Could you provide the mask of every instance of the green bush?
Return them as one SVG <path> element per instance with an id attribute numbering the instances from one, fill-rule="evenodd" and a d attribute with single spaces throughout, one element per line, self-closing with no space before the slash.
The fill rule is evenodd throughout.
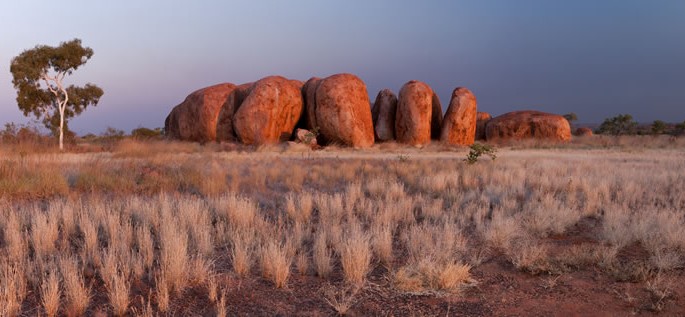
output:
<path id="1" fill-rule="evenodd" d="M 599 134 L 624 135 L 625 134 L 635 134 L 638 123 L 634 121 L 632 116 L 629 114 L 620 114 L 620 115 L 610 118 L 605 119 L 596 132 Z"/>
<path id="2" fill-rule="evenodd" d="M 497 158 L 496 153 L 497 152 L 496 148 L 490 145 L 486 144 L 475 143 L 470 146 L 470 151 L 467 155 L 466 159 L 463 160 L 469 164 L 473 164 L 477 162 L 479 158 L 483 155 L 488 155 L 493 161 Z"/>
<path id="3" fill-rule="evenodd" d="M 151 139 L 160 137 L 162 133 L 161 128 L 152 129 L 141 127 L 134 129 L 131 132 L 131 136 L 136 139 Z"/>

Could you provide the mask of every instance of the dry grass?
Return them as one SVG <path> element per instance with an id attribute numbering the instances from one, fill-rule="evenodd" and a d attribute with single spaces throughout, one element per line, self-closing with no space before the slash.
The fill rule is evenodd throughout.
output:
<path id="1" fill-rule="evenodd" d="M 313 260 L 317 275 L 322 278 L 327 278 L 332 270 L 332 253 L 327 244 L 327 237 L 326 232 L 320 229 L 314 241 L 313 250 Z"/>
<path id="2" fill-rule="evenodd" d="M 86 286 L 86 284 L 82 274 L 80 271 L 78 263 L 74 258 L 62 258 L 60 262 L 60 268 L 64 284 L 64 288 L 66 301 L 65 309 L 68 316 L 82 316 L 88 307 L 91 297 L 90 288 Z"/>
<path id="3" fill-rule="evenodd" d="M 129 294 L 130 284 L 126 278 L 126 277 L 119 273 L 116 273 L 111 279 L 107 289 L 108 297 L 114 313 L 117 316 L 123 316 L 125 315 L 129 305 Z"/>
<path id="4" fill-rule="evenodd" d="M 358 224 L 353 224 L 348 229 L 339 247 L 338 252 L 340 255 L 341 262 L 346 281 L 351 284 L 359 286 L 362 285 L 370 269 L 372 254 L 370 243 L 370 238 L 368 234 L 364 232 Z"/>
<path id="5" fill-rule="evenodd" d="M 26 294 L 26 281 L 24 277 L 24 273 L 20 265 L 7 263 L 3 261 L 0 261 L 0 315 L 5 316 L 15 316 L 19 314 L 23 300 Z"/>
<path id="6" fill-rule="evenodd" d="M 41 290 L 40 294 L 41 298 L 41 303 L 45 313 L 49 317 L 53 317 L 57 315 L 60 305 L 60 299 L 61 295 L 60 286 L 60 281 L 59 276 L 57 270 L 51 270 L 43 277 L 43 281 L 41 285 Z"/>
<path id="7" fill-rule="evenodd" d="M 225 153 L 223 145 L 202 146 L 179 143 L 120 143 L 113 153 L 3 153 L 0 169 L 0 315 L 25 315 L 37 311 L 77 316 L 109 306 L 113 314 L 176 314 L 175 300 L 186 295 L 185 289 L 206 288 L 212 311 L 227 313 L 225 285 L 212 277 L 219 273 L 241 281 L 259 273 L 276 287 L 287 287 L 292 265 L 301 275 L 316 274 L 323 283 L 342 280 L 356 288 L 364 285 L 370 271 L 384 275 L 398 292 L 457 293 L 475 282 L 470 273 L 493 258 L 504 259 L 526 274 L 595 268 L 618 280 L 650 281 L 656 309 L 670 298 L 658 290 L 667 288 L 653 280 L 656 272 L 664 276 L 683 268 L 685 245 L 685 174 L 673 172 L 685 170 L 683 141 L 637 139 L 632 146 L 624 138 L 610 139 L 600 138 L 561 146 L 534 144 L 500 149 L 497 162 L 485 161 L 468 166 L 461 161 L 465 149 L 429 146 L 421 150 L 385 144 L 366 151 L 335 149 L 304 153 L 285 147 L 255 149 L 237 148 Z M 554 240 L 578 237 L 584 243 L 558 246 Z M 620 255 L 636 248 L 641 258 L 626 262 Z M 343 312 L 346 305 L 342 295 L 328 299 Z M 142 290 L 152 292 L 144 304 L 134 294 Z M 22 307 L 27 302 L 43 306 L 35 308 Z M 54 274 L 42 275 L 56 265 Z M 93 292 L 106 290 L 107 296 Z"/>
<path id="8" fill-rule="evenodd" d="M 273 282 L 277 288 L 282 288 L 286 286 L 286 283 L 290 274 L 290 266 L 292 262 L 292 259 L 289 255 L 287 250 L 288 246 L 277 241 L 269 241 L 264 245 L 262 246 L 260 254 L 260 264 L 263 277 Z"/>

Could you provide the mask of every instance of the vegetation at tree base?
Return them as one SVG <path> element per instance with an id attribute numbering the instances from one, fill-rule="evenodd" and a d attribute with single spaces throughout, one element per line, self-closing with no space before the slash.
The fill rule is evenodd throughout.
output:
<path id="1" fill-rule="evenodd" d="M 486 144 L 475 143 L 470 146 L 470 151 L 467 155 L 465 161 L 469 164 L 473 164 L 477 162 L 480 157 L 484 154 L 490 156 L 491 159 L 494 160 L 497 158 L 496 153 L 497 152 L 496 148 L 490 145 Z"/>
<path id="2" fill-rule="evenodd" d="M 41 133 L 36 126 L 24 125 L 19 126 L 11 121 L 10 123 L 6 123 L 4 129 L 0 130 L 0 143 L 5 144 L 21 144 L 25 143 L 30 144 L 36 144 L 43 143 L 45 137 Z"/>
<path id="3" fill-rule="evenodd" d="M 604 121 L 600 126 L 596 133 L 601 134 L 621 135 L 630 134 L 634 134 L 638 125 L 630 114 L 620 114 L 614 117 L 606 119 Z"/>
<path id="4" fill-rule="evenodd" d="M 572 113 L 574 112 L 563 115 L 563 117 L 570 123 L 571 123 L 578 120 L 578 116 L 574 113 Z"/>
<path id="5" fill-rule="evenodd" d="M 88 61 L 93 56 L 93 50 L 87 47 L 82 47 L 80 38 L 65 42 L 56 47 L 41 45 L 23 52 L 19 55 L 12 59 L 10 70 L 13 76 L 13 84 L 17 92 L 17 104 L 26 116 L 32 114 L 44 124 L 54 135 L 58 131 L 60 148 L 63 149 L 64 132 L 68 130 L 67 125 L 68 120 L 86 109 L 89 105 L 96 106 L 104 91 L 95 85 L 89 83 L 82 87 L 64 85 L 64 79 Z"/>
<path id="6" fill-rule="evenodd" d="M 160 128 L 151 129 L 143 127 L 138 127 L 140 128 L 133 129 L 131 132 L 131 136 L 136 139 L 151 139 L 161 137 L 162 133 L 162 129 Z"/>

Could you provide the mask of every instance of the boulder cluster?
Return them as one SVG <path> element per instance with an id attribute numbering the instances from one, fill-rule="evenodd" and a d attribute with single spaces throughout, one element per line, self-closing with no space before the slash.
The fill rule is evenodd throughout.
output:
<path id="1" fill-rule="evenodd" d="M 358 148 L 368 148 L 376 142 L 396 141 L 403 144 L 422 146 L 436 140 L 453 145 L 471 145 L 477 140 L 491 140 L 533 138 L 542 138 L 563 141 L 570 139 L 570 126 L 562 116 L 533 111 L 518 111 L 493 118 L 487 113 L 477 111 L 477 102 L 473 93 L 462 86 L 454 90 L 444 116 L 439 98 L 427 83 L 412 80 L 403 85 L 396 96 L 389 88 L 381 90 L 371 105 L 365 83 L 353 74 L 338 74 L 325 78 L 313 77 L 304 83 L 279 76 L 270 76 L 255 82 L 238 85 L 224 83 L 204 88 L 192 93 L 169 113 L 165 122 L 165 131 L 170 138 L 198 142 L 239 142 L 250 145 L 272 144 L 294 139 L 310 145 L 323 144 L 336 144 Z"/>

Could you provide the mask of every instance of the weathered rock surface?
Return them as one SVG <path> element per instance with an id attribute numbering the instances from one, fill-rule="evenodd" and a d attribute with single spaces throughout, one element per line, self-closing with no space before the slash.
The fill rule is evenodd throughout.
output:
<path id="1" fill-rule="evenodd" d="M 494 118 L 487 123 L 486 130 L 486 139 L 489 141 L 526 139 L 526 138 L 541 139 L 556 141 L 566 141 L 570 140 L 571 134 L 570 126 L 567 120 L 563 117 L 559 115 L 535 111 L 517 111 L 504 114 Z"/>
<path id="2" fill-rule="evenodd" d="M 435 140 L 439 140 L 440 138 L 442 126 L 443 118 L 442 106 L 438 96 L 434 91 L 432 98 L 432 102 L 431 125 L 431 138 Z"/>
<path id="3" fill-rule="evenodd" d="M 424 145 L 430 143 L 432 132 L 432 123 L 434 103 L 434 94 L 431 88 L 427 84 L 417 81 L 409 81 L 401 88 L 398 99 L 398 103 L 395 121 L 395 135 L 398 142 L 413 145 Z"/>
<path id="4" fill-rule="evenodd" d="M 492 117 L 489 113 L 485 112 L 477 112 L 476 121 L 476 140 L 485 140 L 486 138 L 486 131 L 485 129 L 487 124 L 492 118 Z"/>
<path id="5" fill-rule="evenodd" d="M 233 127 L 238 139 L 245 144 L 251 145 L 272 144 L 281 141 L 286 141 L 290 138 L 302 112 L 303 102 L 300 86 L 295 82 L 279 76 L 270 76 L 257 81 L 249 90 L 248 95 L 236 111 L 233 118 Z"/>
<path id="6" fill-rule="evenodd" d="M 375 139 L 380 142 L 394 140 L 395 138 L 395 119 L 397 108 L 397 104 L 398 100 L 395 94 L 390 89 L 382 89 L 377 96 L 372 111 L 372 117 L 374 128 Z"/>
<path id="7" fill-rule="evenodd" d="M 228 97 L 226 101 L 222 106 L 219 115 L 216 128 L 216 141 L 226 141 L 234 142 L 238 140 L 233 127 L 233 118 L 235 113 L 248 95 L 250 89 L 254 83 L 246 83 L 236 87 Z"/>
<path id="8" fill-rule="evenodd" d="M 312 77 L 303 85 L 302 89 L 302 93 L 304 100 L 303 122 L 303 126 L 307 129 L 312 131 L 318 128 L 318 124 L 316 118 L 316 91 L 322 78 Z"/>
<path id="9" fill-rule="evenodd" d="M 298 142 L 312 146 L 316 146 L 317 144 L 317 140 L 316 135 L 312 132 L 308 130 L 304 129 L 296 129 L 295 134 L 295 138 Z"/>
<path id="10" fill-rule="evenodd" d="M 165 130 L 168 136 L 175 139 L 189 141 L 206 142 L 216 140 L 216 127 L 220 110 L 231 92 L 235 89 L 235 85 L 230 83 L 223 83 L 216 85 L 204 88 L 191 93 L 183 102 L 172 109 L 165 121 Z"/>
<path id="11" fill-rule="evenodd" d="M 588 136 L 593 136 L 594 134 L 592 129 L 585 127 L 579 127 L 575 132 L 575 136 L 583 137 Z"/>
<path id="12" fill-rule="evenodd" d="M 315 116 L 319 131 L 326 141 L 338 143 L 359 148 L 371 147 L 374 143 L 374 132 L 369 99 L 366 86 L 362 80 L 351 74 L 337 74 L 321 80 L 315 92 L 316 97 Z"/>
<path id="13" fill-rule="evenodd" d="M 454 90 L 452 94 L 450 103 L 444 118 L 442 128 L 440 140 L 446 144 L 459 145 L 470 145 L 474 143 L 476 134 L 477 112 L 477 102 L 475 97 L 468 88 L 459 87 Z"/>

